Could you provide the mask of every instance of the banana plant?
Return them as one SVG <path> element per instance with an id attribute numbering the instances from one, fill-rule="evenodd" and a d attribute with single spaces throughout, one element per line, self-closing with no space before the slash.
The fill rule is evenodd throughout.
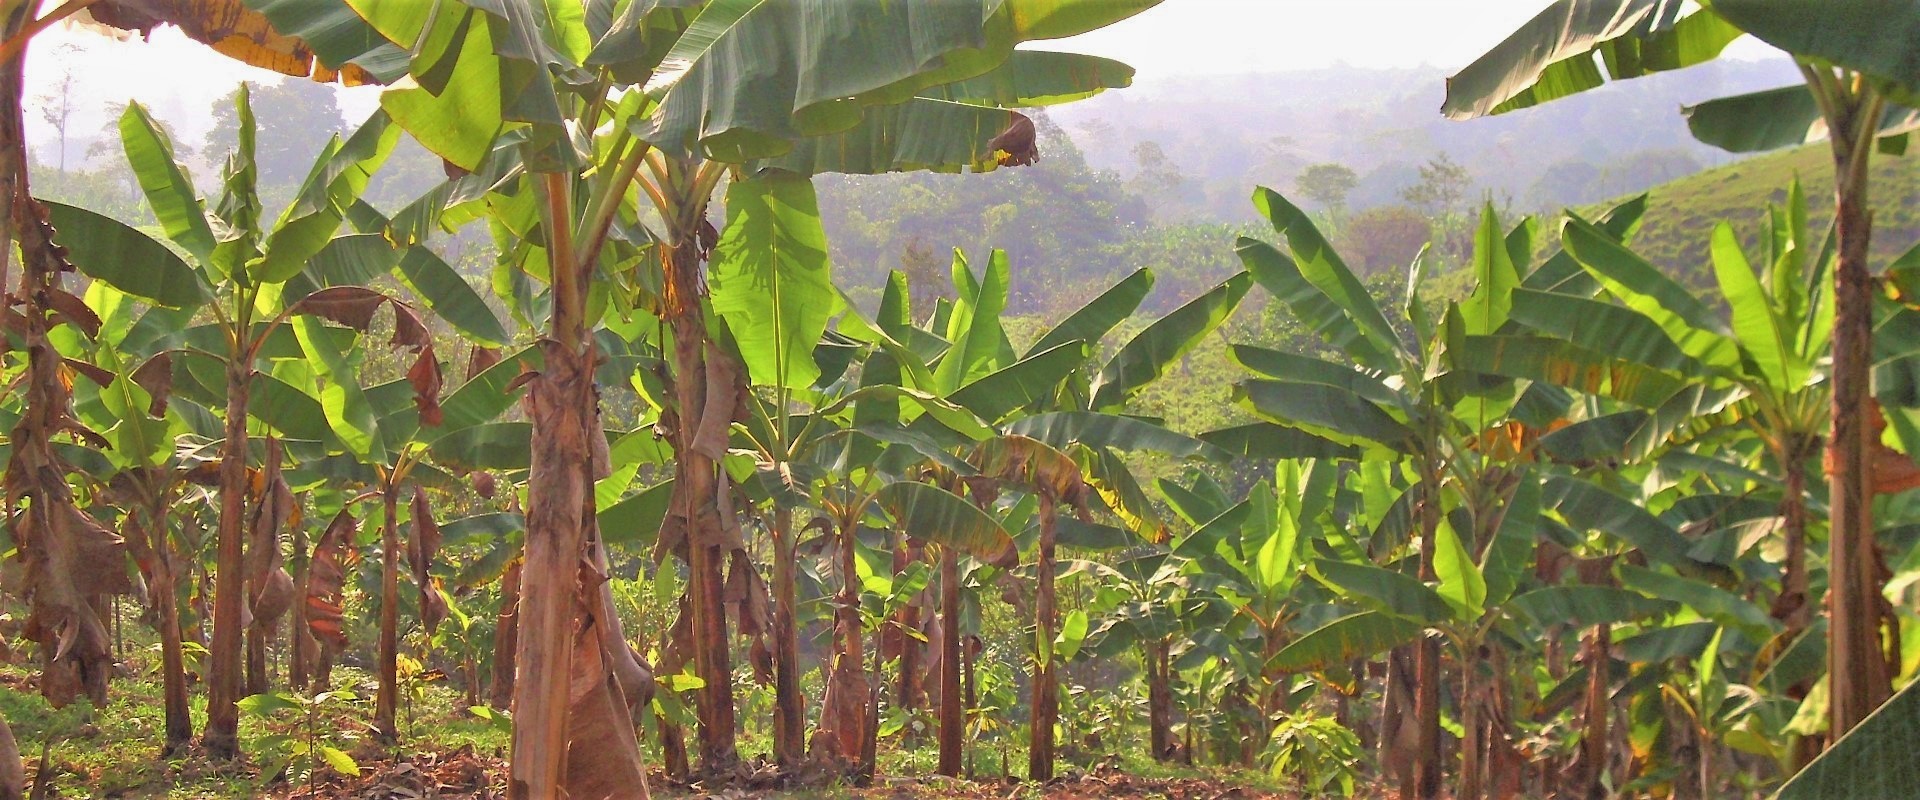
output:
<path id="1" fill-rule="evenodd" d="M 131 103 L 120 125 L 128 159 L 166 235 L 185 255 L 177 255 L 152 240 L 133 245 L 162 265 L 157 277 L 191 305 L 211 311 L 214 323 L 181 331 L 178 340 L 160 349 L 170 352 L 174 372 L 206 371 L 224 391 L 226 411 L 220 489 L 222 506 L 215 575 L 214 641 L 211 650 L 209 717 L 203 741 L 214 755 L 228 758 L 236 752 L 237 701 L 241 688 L 240 639 L 246 577 L 243 563 L 249 405 L 256 391 L 269 403 L 281 388 L 273 378 L 259 377 L 256 369 L 286 318 L 323 310 L 319 302 L 308 303 L 300 292 L 302 273 L 339 263 L 334 234 L 373 170 L 381 164 L 400 134 L 382 111 L 343 141 L 337 138 L 324 149 L 295 201 L 272 225 L 263 225 L 255 185 L 253 118 L 244 88 L 236 97 L 240 133 L 237 151 L 226 161 L 220 202 L 210 211 L 172 155 L 171 144 L 144 109 Z M 74 234 L 140 236 L 103 217 L 74 209 L 65 228 Z"/>
<path id="2" fill-rule="evenodd" d="M 1831 384 L 1817 371 L 1827 349 L 1834 305 L 1821 287 L 1832 257 L 1831 234 L 1822 245 L 1810 234 L 1803 196 L 1797 182 L 1788 191 L 1788 204 L 1770 209 L 1765 268 L 1756 273 L 1731 227 L 1723 223 L 1712 232 L 1714 275 L 1731 313 L 1723 317 L 1709 298 L 1701 298 L 1659 272 L 1625 246 L 1575 217 L 1562 226 L 1563 244 L 1592 280 L 1583 287 L 1598 293 L 1522 290 L 1514 294 L 1514 320 L 1526 329 L 1574 347 L 1607 350 L 1654 378 L 1651 383 L 1685 387 L 1645 408 L 1619 407 L 1543 437 L 1543 448 L 1562 460 L 1590 461 L 1597 456 L 1626 463 L 1665 461 L 1674 465 L 1691 464 L 1729 475 L 1755 467 L 1771 476 L 1757 487 L 1776 490 L 1784 553 L 1772 615 L 1786 624 L 1781 641 L 1796 642 L 1814 617 L 1808 560 L 1810 509 L 1807 475 L 1830 421 Z M 1507 368 L 1508 358 L 1481 359 L 1478 364 L 1492 372 L 1534 378 L 1583 391 L 1592 388 L 1565 371 L 1550 375 L 1535 367 Z M 1797 699 L 1805 698 L 1811 682 L 1787 690 Z"/>
<path id="3" fill-rule="evenodd" d="M 189 746 L 192 736 L 180 601 L 200 545 L 190 526 L 172 511 L 194 488 L 193 480 L 218 468 L 207 456 L 218 429 L 212 413 L 190 401 L 147 390 L 161 380 L 154 370 L 166 368 L 165 360 L 144 359 L 146 341 L 156 329 L 181 321 L 185 312 L 156 305 L 143 309 L 136 298 L 103 279 L 92 282 L 83 298 L 102 322 L 85 361 L 106 381 L 102 386 L 87 381 L 75 384 L 75 413 L 86 426 L 99 432 L 108 446 L 99 453 L 111 468 L 92 472 L 105 485 L 103 495 L 121 510 L 119 532 L 141 577 L 151 623 L 159 635 L 166 735 L 162 745 L 163 756 Z M 82 346 L 81 336 L 58 336 L 64 346 Z M 198 431 L 188 420 L 202 420 Z"/>
<path id="4" fill-rule="evenodd" d="M 705 452 L 699 426 L 727 417 L 725 385 L 707 391 L 710 317 L 702 273 L 715 238 L 705 215 L 712 190 L 734 165 L 772 166 L 802 175 L 1032 162 L 1032 123 L 1003 108 L 1081 97 L 1130 77 L 1123 66 L 1086 57 L 1015 54 L 1018 42 L 1072 35 L 1132 15 L 1153 2 L 969 3 L 928 11 L 900 6 L 851 18 L 806 16 L 806 5 L 719 1 L 685 6 L 638 6 L 620 15 L 519 13 L 463 7 L 424 17 L 393 8 L 353 7 L 365 30 L 405 49 L 430 41 L 408 64 L 416 83 L 384 93 L 381 104 L 424 145 L 461 168 L 476 171 L 504 134 L 522 143 L 522 194 L 539 213 L 529 244 L 541 254 L 526 270 L 551 286 L 551 351 L 532 391 L 542 464 L 586 464 L 593 430 L 588 334 L 599 321 L 598 271 L 637 275 L 648 288 L 647 308 L 673 331 L 675 491 L 690 497 L 694 664 L 705 685 L 699 696 L 702 759 L 708 772 L 727 775 L 736 764 L 721 582 L 723 535 L 712 528 L 725 490 L 715 454 Z M 515 776 L 540 795 L 566 778 L 566 662 L 573 648 L 568 577 L 586 541 L 581 514 L 561 484 L 536 480 L 528 504 L 541 535 L 529 540 L 526 615 L 538 621 L 520 643 L 530 680 L 517 681 L 516 753 Z M 653 256 L 627 268 L 621 245 L 607 246 L 611 229 L 630 226 L 643 205 L 657 221 L 634 242 Z M 340 3 L 312 0 L 264 10 L 275 24 L 302 31 Z M 614 787 L 637 784 L 637 751 L 623 746 L 605 754 L 622 759 L 619 771 L 582 770 Z M 323 62 L 346 61 L 365 53 L 339 36 L 315 46 Z M 792 39 L 803 19 L 843 19 L 842 27 Z M 566 481 L 578 491 L 593 479 L 584 473 Z M 735 337 L 767 334 L 749 327 Z M 568 129 L 598 134 L 574 139 Z"/>
<path id="5" fill-rule="evenodd" d="M 1889 26 L 1910 26 L 1920 19 L 1920 10 L 1904 6 L 1892 10 L 1870 0 L 1719 0 L 1692 9 L 1659 0 L 1559 0 L 1449 80 L 1443 112 L 1459 120 L 1529 107 L 1605 84 L 1594 58 L 1600 55 L 1616 81 L 1683 67 L 1717 57 L 1726 45 L 1746 33 L 1791 55 L 1805 80 L 1793 85 L 1704 102 L 1684 109 L 1691 132 L 1700 141 L 1734 152 L 1763 151 L 1828 139 L 1834 163 L 1836 223 L 1832 294 L 1832 450 L 1830 484 L 1832 555 L 1834 623 L 1830 628 L 1830 671 L 1837 683 L 1831 710 L 1833 733 L 1843 734 L 1889 697 L 1892 679 L 1880 641 L 1885 622 L 1869 481 L 1875 441 L 1871 387 L 1873 302 L 1868 199 L 1870 159 L 1877 148 L 1901 152 L 1920 118 L 1909 102 L 1920 83 L 1913 41 L 1884 35 Z"/>
<path id="6" fill-rule="evenodd" d="M 1236 385 L 1236 400 L 1263 421 L 1205 437 L 1244 454 L 1271 457 L 1329 456 L 1405 462 L 1409 538 L 1376 543 L 1370 554 L 1377 561 L 1397 561 L 1400 548 L 1414 545 L 1413 578 L 1436 584 L 1436 558 L 1449 508 L 1465 508 L 1472 539 L 1465 551 L 1476 564 L 1496 555 L 1497 514 L 1520 486 L 1507 460 L 1529 460 L 1531 443 L 1564 419 L 1574 398 L 1527 375 L 1503 375 L 1486 367 L 1494 355 L 1525 364 L 1558 363 L 1593 382 L 1592 391 L 1631 398 L 1666 397 L 1679 387 L 1644 378 L 1647 372 L 1609 354 L 1558 343 L 1515 341 L 1511 332 L 1516 292 L 1573 281 L 1579 269 L 1571 257 L 1556 253 L 1532 271 L 1536 227 L 1530 220 L 1504 232 L 1489 207 L 1477 228 L 1471 267 L 1477 283 L 1468 298 L 1444 305 L 1437 319 L 1422 291 L 1424 254 L 1409 265 L 1400 327 L 1394 326 L 1309 218 L 1278 193 L 1262 188 L 1255 191 L 1254 204 L 1286 240 L 1288 251 L 1242 236 L 1235 249 L 1255 278 L 1329 344 L 1352 358 L 1353 366 L 1240 345 L 1231 356 L 1259 378 Z M 1426 638 L 1413 642 L 1413 745 L 1401 776 L 1402 797 L 1429 795 L 1439 790 L 1439 639 Z M 1595 230 L 1619 237 L 1638 216 L 1640 204 L 1631 202 L 1613 211 Z M 1347 632 L 1385 630 L 1379 622 L 1344 621 Z M 1667 551 L 1662 556 L 1685 560 L 1685 554 Z"/>

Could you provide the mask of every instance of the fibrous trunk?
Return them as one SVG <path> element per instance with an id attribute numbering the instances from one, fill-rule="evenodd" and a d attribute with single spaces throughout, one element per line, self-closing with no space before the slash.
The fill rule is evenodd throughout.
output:
<path id="1" fill-rule="evenodd" d="M 1588 685 L 1584 701 L 1583 723 L 1577 791 L 1579 795 L 1597 800 L 1607 795 L 1603 780 L 1608 763 L 1610 700 L 1609 690 L 1611 633 L 1609 625 L 1602 624 L 1594 627 L 1586 643 L 1583 660 L 1588 671 Z"/>
<path id="2" fill-rule="evenodd" d="M 1848 101 L 1829 122 L 1835 162 L 1837 263 L 1835 269 L 1835 312 L 1832 345 L 1833 366 L 1830 509 L 1829 613 L 1830 737 L 1839 738 L 1885 701 L 1890 693 L 1890 678 L 1881 633 L 1884 601 L 1868 488 L 1871 484 L 1870 376 L 1873 281 L 1867 264 L 1871 221 L 1867 203 L 1867 153 L 1859 150 L 1873 145 L 1857 135 L 1863 126 L 1878 126 L 1878 119 L 1860 119 L 1860 103 Z"/>
<path id="3" fill-rule="evenodd" d="M 162 752 L 163 757 L 170 757 L 189 744 L 192 736 L 188 689 L 186 683 L 177 597 L 180 587 L 173 561 L 173 551 L 167 532 L 168 504 L 165 487 L 170 478 L 164 470 L 150 468 L 123 473 L 112 485 L 129 510 L 123 521 L 122 535 L 147 586 L 147 599 L 152 622 L 161 639 L 164 718 L 165 737 Z"/>
<path id="4" fill-rule="evenodd" d="M 1166 639 L 1148 643 L 1144 656 L 1148 686 L 1149 736 L 1151 755 L 1156 761 L 1170 762 L 1175 754 L 1171 728 L 1172 720 L 1172 697 L 1170 683 L 1170 644 Z"/>
<path id="5" fill-rule="evenodd" d="M 501 600 L 496 619 L 494 646 L 489 687 L 489 702 L 492 707 L 505 710 L 510 706 L 514 690 L 515 658 L 518 629 L 518 612 L 523 562 L 517 558 L 510 563 L 500 579 Z"/>
<path id="6" fill-rule="evenodd" d="M 241 689 L 241 637 L 244 609 L 243 523 L 246 511 L 247 449 L 246 422 L 250 369 L 236 352 L 227 366 L 227 406 L 219 475 L 220 491 L 220 513 L 216 536 L 214 583 L 213 633 L 207 660 L 209 670 L 207 718 L 201 744 L 213 758 L 230 758 L 237 756 L 238 701 Z"/>
<path id="7" fill-rule="evenodd" d="M 726 434 L 734 412 L 733 386 L 727 377 L 708 373 L 726 362 L 707 341 L 701 282 L 702 245 L 690 236 L 666 254 L 664 265 L 669 286 L 666 316 L 674 337 L 672 358 L 674 389 L 678 406 L 674 436 L 676 454 L 674 511 L 682 520 L 689 573 L 687 592 L 691 608 L 692 659 L 696 676 L 705 684 L 695 692 L 702 768 L 709 774 L 724 774 L 737 765 L 724 589 L 725 541 L 720 518 L 722 484 L 716 467 L 726 448 Z"/>
<path id="8" fill-rule="evenodd" d="M 1055 620 L 1054 553 L 1057 523 L 1055 500 L 1044 491 L 1040 496 L 1039 511 L 1041 527 L 1037 551 L 1035 620 L 1037 641 L 1044 651 L 1037 660 L 1033 678 L 1032 715 L 1030 719 L 1028 776 L 1031 781 L 1044 782 L 1052 780 L 1054 755 L 1054 725 L 1058 715 L 1057 672 L 1057 654 L 1052 654 Z"/>
<path id="9" fill-rule="evenodd" d="M 797 565 L 791 510 L 780 505 L 775 511 L 775 524 L 772 532 L 774 553 L 773 576 L 774 607 L 773 618 L 773 657 L 775 678 L 774 745 L 776 763 L 784 772 L 799 769 L 804 753 L 805 718 L 799 682 L 801 667 L 798 656 L 795 582 Z"/>
<path id="10" fill-rule="evenodd" d="M 922 693 L 922 642 L 911 633 L 920 631 L 920 600 L 916 597 L 906 602 L 897 612 L 894 625 L 888 632 L 895 644 L 893 651 L 898 660 L 894 705 L 900 711 L 909 712 L 919 707 L 919 700 Z M 905 533 L 897 533 L 893 563 L 893 574 L 900 575 L 923 557 L 920 548 L 914 545 Z M 904 729 L 904 738 L 910 742 L 915 738 L 914 728 L 909 726 Z"/>
<path id="11" fill-rule="evenodd" d="M 941 617 L 940 622 L 940 676 L 939 749 L 938 774 L 956 778 L 961 774 L 965 716 L 961 686 L 960 597 L 958 582 L 958 554 L 954 548 L 942 546 L 940 560 Z"/>
<path id="12" fill-rule="evenodd" d="M 381 598 L 378 649 L 378 678 L 375 727 L 378 734 L 386 743 L 397 741 L 396 713 L 398 696 L 397 678 L 398 634 L 398 590 L 399 548 L 396 489 L 389 485 L 382 493 L 382 529 Z"/>
<path id="13" fill-rule="evenodd" d="M 1402 800 L 1437 797 L 1441 787 L 1439 710 L 1440 696 L 1440 644 L 1438 639 L 1424 636 L 1412 645 L 1414 663 L 1413 678 L 1414 741 L 1410 769 L 1401 787 Z M 1422 482 L 1427 489 L 1420 505 L 1422 538 L 1420 549 L 1420 578 L 1430 583 L 1436 579 L 1434 568 L 1435 540 L 1441 515 L 1437 475 Z"/>
<path id="14" fill-rule="evenodd" d="M 606 457 L 593 379 L 594 358 L 585 316 L 586 293 L 571 245 L 571 182 L 558 174 L 542 176 L 551 248 L 553 311 L 550 334 L 542 343 L 544 368 L 528 382 L 527 402 L 533 430 L 526 513 L 526 547 L 513 708 L 514 720 L 508 791 L 511 798 L 569 798 L 647 797 L 647 791 L 631 720 L 601 639 L 608 634 L 604 620 L 597 620 L 601 576 L 593 567 L 594 476 Z"/>

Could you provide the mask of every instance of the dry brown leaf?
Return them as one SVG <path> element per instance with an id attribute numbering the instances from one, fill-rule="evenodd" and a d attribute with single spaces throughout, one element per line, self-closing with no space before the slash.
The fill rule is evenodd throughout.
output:
<path id="1" fill-rule="evenodd" d="M 150 395 L 149 415 L 157 418 L 165 416 L 168 400 L 171 393 L 173 376 L 172 361 L 170 353 L 163 352 L 150 358 L 132 373 L 131 379 Z"/>
<path id="2" fill-rule="evenodd" d="M 476 344 L 472 346 L 464 379 L 470 381 L 502 360 L 502 355 L 499 349 L 481 346 Z"/>
<path id="3" fill-rule="evenodd" d="M 443 384 L 440 366 L 431 347 L 423 347 L 414 363 L 407 373 L 407 378 L 414 391 L 421 424 L 430 427 L 436 427 L 443 423 L 443 415 L 438 399 Z"/>
<path id="4" fill-rule="evenodd" d="M 438 583 L 429 573 L 441 542 L 441 534 L 431 512 L 424 489 L 415 486 L 412 502 L 412 535 L 408 543 L 408 558 L 414 581 L 420 593 L 422 622 L 430 636 L 436 631 L 438 624 L 448 615 L 448 609 L 438 590 Z"/>
<path id="5" fill-rule="evenodd" d="M 348 509 L 344 509 L 335 516 L 313 548 L 306 577 L 307 584 L 303 592 L 308 626 L 314 637 L 341 650 L 348 645 L 342 626 L 345 574 L 358 559 L 352 542 L 357 533 L 357 521 Z"/>
<path id="6" fill-rule="evenodd" d="M 319 82 L 337 81 L 349 86 L 379 83 L 370 73 L 351 63 L 335 71 L 322 64 L 303 40 L 276 32 L 262 15 L 249 9 L 242 0 L 102 0 L 85 11 L 95 22 L 146 36 L 162 24 L 175 25 L 188 37 L 243 63 L 295 77 L 310 77 Z"/>

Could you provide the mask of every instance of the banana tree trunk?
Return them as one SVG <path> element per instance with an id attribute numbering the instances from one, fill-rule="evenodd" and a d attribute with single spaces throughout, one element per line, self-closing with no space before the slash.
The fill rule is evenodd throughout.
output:
<path id="1" fill-rule="evenodd" d="M 1170 683 L 1170 642 L 1165 640 L 1151 642 L 1146 646 L 1144 657 L 1148 686 L 1149 734 L 1151 756 L 1155 761 L 1170 762 L 1174 754 L 1171 726 L 1172 718 L 1172 699 Z"/>
<path id="2" fill-rule="evenodd" d="M 804 753 L 804 705 L 799 683 L 801 667 L 798 656 L 796 606 L 796 579 L 797 561 L 791 509 L 776 503 L 774 528 L 772 532 L 774 556 L 773 573 L 774 608 L 772 621 L 774 642 L 773 657 L 775 677 L 774 740 L 775 760 L 781 770 L 791 772 L 800 768 Z"/>
<path id="3" fill-rule="evenodd" d="M 397 680 L 399 543 L 397 525 L 397 487 L 388 485 L 382 493 L 382 532 L 381 597 L 378 648 L 378 680 L 375 727 L 380 739 L 389 744 L 397 741 L 396 711 L 398 696 Z"/>
<path id="4" fill-rule="evenodd" d="M 1859 133 L 1868 126 L 1878 127 L 1879 119 L 1866 119 L 1861 100 L 1840 101 L 1828 119 L 1835 166 L 1835 225 L 1838 254 L 1835 275 L 1835 318 L 1832 338 L 1833 390 L 1830 486 L 1829 673 L 1831 680 L 1829 737 L 1838 739 L 1889 698 L 1891 686 L 1881 634 L 1884 601 L 1871 512 L 1871 415 L 1870 376 L 1873 280 L 1868 265 L 1871 219 L 1868 203 L 1868 155 L 1874 143 Z M 1875 111 L 1878 104 L 1864 103 Z"/>
<path id="5" fill-rule="evenodd" d="M 168 479 L 161 470 L 148 469 L 133 474 L 134 495 L 126 498 L 130 506 L 125 522 L 124 538 L 148 586 L 148 602 L 153 624 L 161 639 L 164 721 L 163 758 L 172 757 L 190 744 L 192 736 L 189 693 L 186 683 L 177 597 L 178 585 L 167 528 L 168 506 L 162 485 Z"/>
<path id="6" fill-rule="evenodd" d="M 207 722 L 202 737 L 202 746 L 216 759 L 230 759 L 238 755 L 237 727 L 241 680 L 241 634 L 244 612 L 244 570 L 243 547 L 248 458 L 246 425 L 251 369 L 236 348 L 227 365 L 227 405 L 219 475 L 220 489 L 220 515 L 217 529 L 214 583 L 213 635 L 207 658 L 209 668 Z"/>
<path id="7" fill-rule="evenodd" d="M 501 602 L 496 617 L 493 654 L 489 687 L 489 705 L 502 710 L 509 708 L 514 693 L 515 657 L 517 642 L 522 565 L 521 559 L 516 558 L 510 563 L 500 579 Z"/>
<path id="8" fill-rule="evenodd" d="M 1464 733 L 1461 745 L 1461 762 L 1456 800 L 1479 800 L 1482 796 L 1482 774 L 1486 741 L 1480 696 L 1481 690 L 1476 679 L 1479 671 L 1476 662 L 1468 659 L 1461 664 L 1460 722 Z"/>
<path id="9" fill-rule="evenodd" d="M 819 723 L 810 747 L 810 758 L 829 773 L 849 774 L 856 769 L 865 737 L 871 691 L 865 671 L 857 577 L 855 539 L 859 516 L 857 511 L 837 525 L 838 567 L 841 587 L 835 598 L 835 652 L 828 676 Z"/>
<path id="10" fill-rule="evenodd" d="M 1772 616 L 1784 623 L 1783 641 L 1796 642 L 1809 626 L 1812 616 L 1807 559 L 1806 455 L 1799 445 L 1792 445 L 1781 458 L 1784 474 L 1784 494 L 1780 506 L 1785 536 L 1785 553 L 1781 591 L 1772 610 Z M 1797 769 L 1809 763 L 1820 752 L 1821 736 L 1810 735 L 1795 738 L 1793 748 L 1793 767 Z M 1804 700 L 1815 682 L 1810 676 L 1787 688 L 1784 693 L 1795 702 Z"/>
<path id="11" fill-rule="evenodd" d="M 1054 726 L 1058 716 L 1057 654 L 1051 653 L 1056 624 L 1054 573 L 1054 553 L 1057 531 L 1057 512 L 1055 500 L 1043 491 L 1039 496 L 1040 534 L 1037 548 L 1035 621 L 1036 625 L 1036 644 L 1045 650 L 1044 655 L 1036 660 L 1032 691 L 1032 714 L 1030 718 L 1028 778 L 1036 782 L 1049 782 L 1054 776 Z"/>
<path id="12" fill-rule="evenodd" d="M 666 318 L 674 337 L 672 362 L 677 411 L 675 500 L 684 516 L 689 582 L 686 591 L 691 604 L 694 672 L 705 684 L 695 691 L 702 770 L 713 776 L 731 771 L 738 763 L 724 592 L 724 533 L 720 530 L 718 460 L 724 455 L 727 428 L 734 410 L 731 402 L 720 402 L 732 388 L 709 380 L 710 359 L 717 357 L 708 341 L 702 303 L 702 252 L 696 236 L 686 237 L 668 253 L 664 265 L 668 285 Z"/>
<path id="13" fill-rule="evenodd" d="M 292 551 L 296 558 L 292 575 L 294 586 L 299 587 L 291 607 L 288 676 L 288 686 L 296 692 L 306 692 L 308 688 L 309 652 L 315 644 L 308 627 L 306 592 L 310 555 L 308 554 L 304 526 L 294 525 L 292 529 Z"/>
<path id="14" fill-rule="evenodd" d="M 601 437 L 593 376 L 595 360 L 585 314 L 585 271 L 576 261 L 570 235 L 573 217 L 570 180 L 550 173 L 541 187 L 546 202 L 554 303 L 549 336 L 543 341 L 544 367 L 528 384 L 527 400 L 533 431 L 526 514 L 526 549 L 519 618 L 526 623 L 518 637 L 513 707 L 514 719 L 508 789 L 510 798 L 554 798 L 646 797 L 645 779 L 625 703 L 603 657 L 604 625 L 580 624 L 592 617 L 598 585 L 586 585 L 594 496 L 595 438 Z"/>
<path id="15" fill-rule="evenodd" d="M 960 776 L 962 769 L 965 718 L 961 685 L 960 600 L 957 550 L 950 547 L 940 547 L 941 618 L 940 623 L 941 670 L 940 674 L 939 749 L 938 774 L 953 777 Z"/>
<path id="16" fill-rule="evenodd" d="M 160 580 L 149 590 L 154 592 L 154 610 L 160 630 L 162 657 L 165 733 L 163 755 L 168 756 L 182 752 L 190 743 L 193 735 L 190 706 L 190 698 L 185 671 L 179 611 L 177 607 L 177 589 L 170 564 L 161 561 L 162 565 L 155 573 Z"/>
<path id="17" fill-rule="evenodd" d="M 895 651 L 898 657 L 895 705 L 901 712 L 910 712 L 919 707 L 918 699 L 921 692 L 921 643 L 910 633 L 920 629 L 920 610 L 918 598 L 912 598 L 896 613 L 895 626 L 891 634 L 897 646 Z M 894 574 L 898 576 L 921 558 L 920 550 L 912 544 L 904 532 L 900 532 L 896 541 L 893 563 Z M 910 724 L 904 729 L 903 739 L 910 744 L 916 740 L 914 728 Z"/>
<path id="18" fill-rule="evenodd" d="M 1610 643 L 1611 639 L 1610 625 L 1603 624 L 1594 626 L 1586 644 L 1583 660 L 1588 670 L 1588 684 L 1584 700 L 1583 727 L 1580 756 L 1581 764 L 1575 795 L 1599 800 L 1607 795 L 1603 780 L 1609 761 L 1609 722 L 1611 703 L 1609 692 Z"/>
<path id="19" fill-rule="evenodd" d="M 1436 797 L 1441 787 L 1439 706 L 1440 702 L 1440 644 L 1437 639 L 1424 636 L 1413 644 L 1414 736 L 1412 757 L 1407 779 L 1401 783 L 1401 800 L 1412 800 Z M 1420 549 L 1419 575 L 1423 581 L 1430 582 L 1436 579 L 1434 563 L 1437 530 L 1441 519 L 1438 471 L 1432 469 L 1422 483 L 1426 488 L 1420 504 L 1422 539 Z"/>

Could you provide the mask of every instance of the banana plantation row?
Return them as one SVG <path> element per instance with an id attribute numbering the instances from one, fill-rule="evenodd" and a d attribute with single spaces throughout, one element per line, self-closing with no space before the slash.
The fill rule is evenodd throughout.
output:
<path id="1" fill-rule="evenodd" d="M 1796 3 L 1722 0 L 1678 18 L 1678 3 L 1558 3 L 1449 83 L 1448 113 L 1465 118 L 1519 108 L 1599 84 L 1597 52 L 1614 80 L 1700 62 L 1745 31 L 1802 58 L 1806 125 L 1751 134 L 1756 95 L 1690 109 L 1696 134 L 1732 150 L 1776 146 L 1829 132 L 1836 159 L 1836 222 L 1816 225 L 1797 185 L 1759 231 L 1714 230 L 1711 291 L 1681 285 L 1632 251 L 1644 197 L 1587 218 L 1479 220 L 1470 261 L 1471 293 L 1436 297 L 1423 254 L 1382 306 L 1299 208 L 1267 188 L 1252 197 L 1273 235 L 1231 242 L 1246 269 L 1156 321 L 1131 320 L 1154 281 L 1143 269 L 1019 347 L 1002 323 L 1011 267 L 997 251 L 978 269 L 956 253 L 950 299 L 919 320 L 897 273 L 871 316 L 835 288 L 810 175 L 1019 167 L 1040 158 L 1024 107 L 1069 101 L 1130 82 L 1131 68 L 1093 56 L 1014 48 L 1107 26 L 1154 0 L 982 0 L 864 5 L 852 16 L 825 2 L 446 3 L 436 7 L 301 0 L 228 4 L 249 26 L 107 0 L 92 5 L 94 22 L 141 32 L 167 22 L 237 58 L 307 78 L 386 84 L 379 112 L 324 150 L 291 205 L 270 217 L 256 193 L 254 119 L 241 91 L 238 142 L 216 182 L 196 184 L 155 119 L 134 103 L 120 121 L 122 143 L 159 230 L 33 197 L 20 115 L 25 42 L 69 9 L 8 0 L 0 64 L 0 173 L 20 262 L 7 284 L 9 582 L 49 701 L 106 703 L 115 664 L 106 612 L 114 595 L 138 596 L 161 643 L 166 753 L 193 741 L 189 663 L 204 640 L 205 756 L 237 757 L 240 710 L 269 711 L 329 686 L 331 664 L 369 652 L 377 674 L 372 726 L 394 742 L 403 648 L 511 711 L 510 793 L 515 797 L 644 797 L 651 751 L 677 780 L 745 780 L 741 730 L 765 731 L 785 781 L 871 778 L 879 745 L 923 699 L 936 711 L 939 773 L 960 775 L 967 745 L 1007 712 L 1024 722 L 1028 778 L 1052 779 L 1062 742 L 1063 672 L 1138 676 L 1152 757 L 1265 767 L 1316 792 L 1379 780 L 1408 797 L 1668 792 L 1706 797 L 1780 783 L 1884 702 L 1915 661 L 1887 587 L 1920 525 L 1907 489 L 1920 486 L 1920 311 L 1910 305 L 1917 255 L 1868 280 L 1865 163 L 1907 135 L 1886 99 L 1919 84 L 1848 2 L 1817 37 L 1767 15 Z M 1269 305 L 1325 343 L 1311 354 L 1233 343 L 1234 402 L 1253 423 L 1180 433 L 1136 404 L 1244 303 Z M 448 182 L 390 215 L 359 198 L 402 134 L 446 159 Z M 478 288 L 428 247 L 436 235 L 484 223 L 500 256 Z M 980 640 L 1019 625 L 1017 697 L 987 704 Z M 616 585 L 649 584 L 665 630 L 626 630 Z M 735 717 L 748 682 L 771 686 L 771 720 Z M 1802 773 L 1810 781 L 1873 779 L 1834 756 Z"/>

